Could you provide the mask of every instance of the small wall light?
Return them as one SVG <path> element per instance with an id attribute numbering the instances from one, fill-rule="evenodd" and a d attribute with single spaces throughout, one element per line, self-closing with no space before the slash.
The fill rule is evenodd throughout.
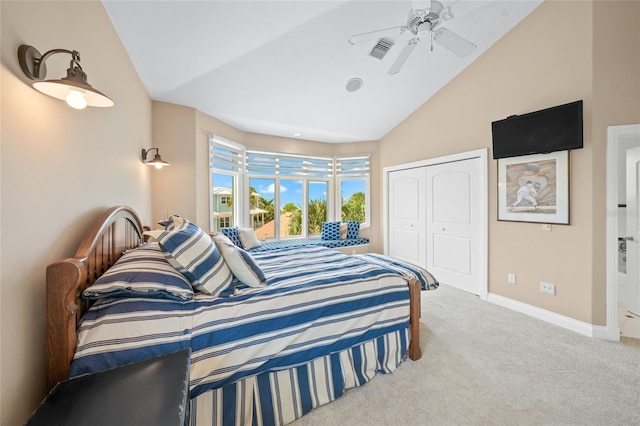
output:
<path id="1" fill-rule="evenodd" d="M 104 107 L 110 107 L 115 104 L 111 99 L 91 86 L 87 81 L 87 76 L 79 64 L 80 60 L 79 52 L 62 49 L 54 49 L 47 52 L 43 55 L 34 47 L 27 45 L 21 45 L 18 50 L 18 59 L 23 72 L 29 79 L 34 80 L 33 87 L 44 94 L 66 101 L 69 106 L 78 109 L 83 109 L 87 106 Z M 70 54 L 72 58 L 65 78 L 57 80 L 45 80 L 47 71 L 45 62 L 50 56 L 59 53 Z"/>
<path id="2" fill-rule="evenodd" d="M 142 159 L 143 163 L 150 166 L 155 166 L 158 170 L 165 166 L 169 166 L 170 164 L 162 159 L 159 153 L 158 148 L 151 148 L 147 150 L 142 149 Z M 151 160 L 147 162 L 147 156 L 152 149 L 156 151 L 155 157 Z"/>

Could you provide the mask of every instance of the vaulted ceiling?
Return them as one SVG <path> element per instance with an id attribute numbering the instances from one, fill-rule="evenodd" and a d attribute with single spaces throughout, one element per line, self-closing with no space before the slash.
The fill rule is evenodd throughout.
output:
<path id="1" fill-rule="evenodd" d="M 406 25 L 411 11 L 436 7 L 429 0 L 363 1 L 164 1 L 103 0 L 106 9 L 141 79 L 152 99 L 191 107 L 247 132 L 335 143 L 380 139 L 443 87 L 540 4 L 542 0 L 480 1 L 442 1 L 443 11 L 435 29 L 443 28 L 477 45 L 471 54 L 462 57 L 450 52 L 446 38 L 433 41 L 432 34 L 420 27 L 419 42 L 397 74 L 389 75 L 389 70 L 415 36 L 409 31 L 392 30 L 364 37 L 367 41 L 350 44 L 353 35 Z M 382 59 L 371 56 L 370 52 L 380 38 L 392 45 Z M 361 79 L 361 88 L 351 92 L 360 82 L 348 83 L 353 79 Z"/>

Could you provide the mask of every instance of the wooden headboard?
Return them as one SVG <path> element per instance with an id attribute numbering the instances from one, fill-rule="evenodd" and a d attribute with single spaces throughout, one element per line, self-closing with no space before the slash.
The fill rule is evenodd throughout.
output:
<path id="1" fill-rule="evenodd" d="M 77 339 L 77 326 L 81 318 L 90 306 L 89 302 L 80 297 L 83 290 L 90 285 L 112 265 L 127 250 L 139 246 L 143 241 L 143 227 L 138 216 L 132 208 L 125 206 L 118 206 L 110 209 L 98 217 L 83 239 L 73 258 L 68 258 L 48 265 L 46 272 L 47 345 L 47 389 L 53 388 L 59 381 L 66 380 L 74 353 Z"/>

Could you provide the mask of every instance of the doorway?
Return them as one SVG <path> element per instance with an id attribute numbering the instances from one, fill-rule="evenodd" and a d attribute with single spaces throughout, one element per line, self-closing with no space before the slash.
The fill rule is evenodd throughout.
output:
<path id="1" fill-rule="evenodd" d="M 384 205 L 383 215 L 384 253 L 389 256 L 403 258 L 426 268 L 441 282 L 478 295 L 486 301 L 488 294 L 487 282 L 488 258 L 487 250 L 488 216 L 487 149 L 473 151 L 388 167 L 383 169 Z"/>
<path id="2" fill-rule="evenodd" d="M 632 160 L 633 148 L 640 148 L 640 125 L 627 125 L 623 126 L 610 126 L 607 130 L 607 223 L 606 243 L 607 251 L 607 322 L 605 338 L 616 341 L 620 340 L 621 325 L 628 319 L 623 311 L 625 302 L 631 304 L 635 302 L 629 298 L 637 297 L 636 292 L 640 290 L 639 266 L 640 239 L 637 235 L 638 222 L 636 189 L 631 187 L 638 183 L 637 160 Z M 627 183 L 627 173 L 631 181 Z M 632 190 L 633 194 L 627 192 Z"/>

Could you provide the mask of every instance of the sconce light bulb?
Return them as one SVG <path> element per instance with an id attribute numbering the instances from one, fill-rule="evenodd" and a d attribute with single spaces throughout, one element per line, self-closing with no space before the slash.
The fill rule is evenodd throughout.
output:
<path id="1" fill-rule="evenodd" d="M 70 89 L 65 99 L 68 105 L 73 108 L 78 109 L 84 109 L 87 105 L 87 101 L 83 92 L 78 90 Z"/>
<path id="2" fill-rule="evenodd" d="M 163 167 L 163 165 L 161 164 L 156 164 L 153 166 L 157 169 L 162 169 Z"/>

